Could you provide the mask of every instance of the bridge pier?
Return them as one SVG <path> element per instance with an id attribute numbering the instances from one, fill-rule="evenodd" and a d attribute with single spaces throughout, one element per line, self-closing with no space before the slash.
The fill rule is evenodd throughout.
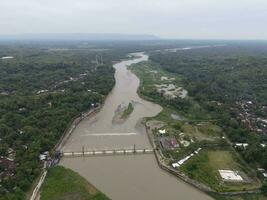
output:
<path id="1" fill-rule="evenodd" d="M 82 153 L 84 157 L 84 145 L 82 148 Z"/>

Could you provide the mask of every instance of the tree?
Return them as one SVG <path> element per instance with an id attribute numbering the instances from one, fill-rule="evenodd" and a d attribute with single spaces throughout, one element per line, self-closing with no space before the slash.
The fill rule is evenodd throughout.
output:
<path id="1" fill-rule="evenodd" d="M 262 186 L 261 189 L 261 190 L 263 194 L 263 195 L 267 196 L 267 181 L 265 181 Z"/>

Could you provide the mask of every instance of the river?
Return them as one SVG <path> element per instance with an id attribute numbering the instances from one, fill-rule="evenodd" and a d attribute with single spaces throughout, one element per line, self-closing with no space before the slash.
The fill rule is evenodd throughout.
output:
<path id="1" fill-rule="evenodd" d="M 147 60 L 148 56 L 141 53 L 136 53 L 137 58 L 131 59 L 114 64 L 116 84 L 108 96 L 102 108 L 99 113 L 92 117 L 86 118 L 78 125 L 63 148 L 64 151 L 81 151 L 83 146 L 86 150 L 100 149 L 133 148 L 134 144 L 138 148 L 151 148 L 145 129 L 140 123 L 141 118 L 154 116 L 160 112 L 162 108 L 158 105 L 144 100 L 137 95 L 137 91 L 139 84 L 139 79 L 126 67 L 132 64 Z M 208 200 L 212 198 L 159 168 L 153 154 L 147 154 L 145 155 L 132 155 L 93 157 L 62 158 L 60 164 L 77 172 L 85 178 L 113 200 L 163 200 L 175 199 L 186 200 Z M 113 119 L 115 111 L 120 104 L 127 104 L 132 101 L 135 110 L 123 124 L 114 124 Z"/>

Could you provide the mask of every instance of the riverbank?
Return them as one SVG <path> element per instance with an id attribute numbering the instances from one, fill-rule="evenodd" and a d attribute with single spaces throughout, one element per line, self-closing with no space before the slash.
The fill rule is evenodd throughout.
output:
<path id="1" fill-rule="evenodd" d="M 138 89 L 138 94 L 145 99 L 158 103 L 164 107 L 163 112 L 156 117 L 147 119 L 149 120 L 153 119 L 162 121 L 161 120 L 165 123 L 164 128 L 162 128 L 168 131 L 167 138 L 171 132 L 176 132 L 180 133 L 182 130 L 187 131 L 191 131 L 190 134 L 199 139 L 208 139 L 211 141 L 220 135 L 218 131 L 208 135 L 203 134 L 197 130 L 197 125 L 195 128 L 191 125 L 185 123 L 185 121 L 181 119 L 171 119 L 172 113 L 178 112 L 174 109 L 170 110 L 171 106 L 166 103 L 170 99 L 157 98 L 156 100 L 150 96 L 156 96 L 156 88 L 154 88 L 155 84 L 159 84 L 162 82 L 165 84 L 175 83 L 176 84 L 180 84 L 181 77 L 177 75 L 164 72 L 158 67 L 151 67 L 151 63 L 147 62 L 145 63 L 136 65 L 129 68 L 140 78 L 141 83 Z M 231 191 L 219 192 L 210 187 L 209 186 L 189 177 L 179 169 L 175 169 L 170 166 L 170 161 L 175 162 L 178 158 L 175 159 L 176 153 L 171 154 L 171 159 L 166 157 L 166 151 L 163 153 L 159 147 L 155 142 L 159 138 L 155 138 L 155 133 L 151 132 L 154 131 L 146 126 L 147 132 L 150 139 L 151 144 L 155 149 L 155 155 L 160 168 L 175 176 L 189 184 L 204 192 L 208 194 L 212 194 L 221 195 L 227 197 L 235 195 L 252 194 L 256 194 L 256 195 L 260 192 L 258 188 L 254 189 L 250 189 L 235 191 Z M 206 132 L 211 132 L 213 126 L 209 125 Z M 186 125 L 187 129 L 184 128 L 183 124 L 187 124 Z M 186 117 L 195 116 L 191 114 Z M 193 141 L 191 138 L 189 145 Z M 181 129 L 177 131 L 175 128 Z M 176 149 L 178 153 L 180 150 Z M 148 96 L 145 94 L 151 94 Z M 190 155 L 193 152 L 189 152 Z M 158 129 L 156 127 L 156 132 Z M 178 136 L 172 135 L 174 137 Z M 216 126 L 216 129 L 219 130 Z"/>
<path id="2" fill-rule="evenodd" d="M 88 117 L 92 117 L 92 116 L 97 114 L 101 109 L 101 105 L 98 105 L 98 106 L 80 114 L 79 116 L 75 117 L 66 129 L 59 141 L 55 146 L 54 151 L 60 151 L 66 143 L 77 126 L 81 121 Z"/>
<path id="3" fill-rule="evenodd" d="M 41 197 L 40 200 L 55 200 L 62 199 L 67 200 L 65 199 L 86 200 L 108 200 L 110 199 L 96 189 L 92 184 L 88 182 L 77 173 L 69 169 L 67 169 L 61 166 L 58 166 L 53 168 L 49 169 L 47 177 L 43 185 L 41 193 Z"/>
<path id="4" fill-rule="evenodd" d="M 147 133 L 152 146 L 153 146 L 154 150 L 154 154 L 157 162 L 159 166 L 162 170 L 164 170 L 187 183 L 201 191 L 206 193 L 209 195 L 217 196 L 215 195 L 217 195 L 221 197 L 226 196 L 224 197 L 231 196 L 243 195 L 250 194 L 248 195 L 255 194 L 260 194 L 260 190 L 256 189 L 257 190 L 238 191 L 234 192 L 218 192 L 212 189 L 206 185 L 199 182 L 193 179 L 191 179 L 185 174 L 180 171 L 176 170 L 173 168 L 168 166 L 165 162 L 166 158 L 164 157 L 162 153 L 157 147 L 157 146 L 154 141 L 155 141 L 155 139 L 153 135 L 152 130 L 146 126 Z"/>
<path id="5" fill-rule="evenodd" d="M 89 117 L 95 115 L 101 108 L 101 106 L 99 104 L 98 106 L 94 108 L 82 113 L 77 116 L 71 121 L 58 142 L 55 146 L 52 151 L 52 155 L 54 155 L 56 151 L 61 151 L 62 148 L 65 144 L 73 132 L 76 127 L 81 121 L 87 117 Z M 44 182 L 49 168 L 54 166 L 46 166 L 46 162 L 45 164 L 41 174 L 38 178 L 38 179 L 32 188 L 31 192 L 31 195 L 28 195 L 30 200 L 39 200 L 40 198 L 40 190 L 42 187 L 43 182 Z"/>
<path id="6" fill-rule="evenodd" d="M 155 144 L 155 139 L 152 132 L 151 128 L 148 128 L 146 124 L 145 125 L 146 129 L 149 140 L 154 149 L 154 154 L 157 162 L 160 168 L 177 177 L 185 182 L 206 193 L 209 194 L 209 192 L 214 192 L 211 188 L 192 179 L 191 179 L 184 174 L 168 166 L 164 161 L 165 159 L 161 152 L 157 147 L 156 142 Z"/>

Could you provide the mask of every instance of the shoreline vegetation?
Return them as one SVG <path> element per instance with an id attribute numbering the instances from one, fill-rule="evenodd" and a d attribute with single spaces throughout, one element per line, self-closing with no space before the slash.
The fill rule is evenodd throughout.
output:
<path id="1" fill-rule="evenodd" d="M 92 184 L 88 182 L 82 177 L 77 173 L 69 169 L 65 168 L 61 166 L 57 166 L 50 169 L 49 170 L 41 191 L 40 200 L 73 200 L 71 199 L 80 200 L 110 200 L 108 197 L 96 189 Z"/>
<path id="2" fill-rule="evenodd" d="M 121 124 L 125 122 L 127 120 L 134 110 L 134 107 L 132 102 L 131 102 L 127 105 L 122 104 L 118 106 L 114 114 L 114 116 L 112 122 L 115 124 Z"/>
<path id="3" fill-rule="evenodd" d="M 130 102 L 127 107 L 123 112 L 121 116 L 122 119 L 127 119 L 133 111 L 134 109 L 133 104 Z"/>

